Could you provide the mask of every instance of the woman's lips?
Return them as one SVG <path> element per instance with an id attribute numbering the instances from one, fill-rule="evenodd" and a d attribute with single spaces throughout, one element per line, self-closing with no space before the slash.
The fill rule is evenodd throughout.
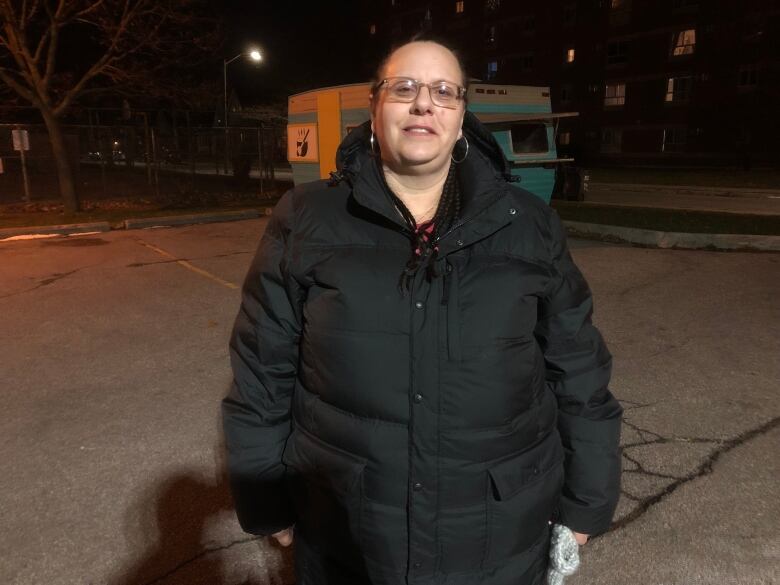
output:
<path id="1" fill-rule="evenodd" d="M 403 129 L 404 134 L 411 136 L 435 136 L 436 132 L 432 128 L 423 126 L 410 126 Z"/>

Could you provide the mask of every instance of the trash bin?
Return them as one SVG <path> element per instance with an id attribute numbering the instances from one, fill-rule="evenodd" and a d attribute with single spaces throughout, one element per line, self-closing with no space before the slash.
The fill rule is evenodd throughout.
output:
<path id="1" fill-rule="evenodd" d="M 577 201 L 583 201 L 588 188 L 589 174 L 585 169 L 571 165 L 559 164 L 556 170 L 556 179 L 553 194 L 554 199 Z"/>

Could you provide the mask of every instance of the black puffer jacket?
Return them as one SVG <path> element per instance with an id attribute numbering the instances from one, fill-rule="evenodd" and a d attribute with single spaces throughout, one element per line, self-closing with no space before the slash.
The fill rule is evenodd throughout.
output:
<path id="1" fill-rule="evenodd" d="M 239 521 L 250 534 L 270 534 L 295 523 L 296 563 L 299 585 L 389 584 L 526 585 L 541 583 L 546 563 L 549 521 L 554 515 L 577 532 L 596 534 L 608 528 L 619 494 L 621 407 L 607 389 L 612 359 L 591 320 L 592 302 L 588 286 L 570 258 L 561 224 L 552 210 L 535 196 L 507 182 L 505 158 L 490 134 L 468 113 L 464 128 L 472 148 L 459 169 L 465 200 L 460 221 L 439 240 L 438 276 L 430 280 L 419 270 L 409 295 L 402 297 L 396 283 L 411 253 L 409 233 L 387 193 L 378 164 L 368 151 L 365 126 L 354 131 L 340 147 L 338 184 L 317 182 L 292 189 L 277 205 L 248 274 L 230 346 L 235 383 L 223 406 L 230 475 Z"/>

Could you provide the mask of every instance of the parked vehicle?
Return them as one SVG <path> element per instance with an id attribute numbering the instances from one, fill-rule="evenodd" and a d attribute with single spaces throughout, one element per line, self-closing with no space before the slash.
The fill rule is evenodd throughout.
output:
<path id="1" fill-rule="evenodd" d="M 587 174 L 573 165 L 574 158 L 558 157 L 556 146 L 557 123 L 561 118 L 577 116 L 576 112 L 552 113 L 548 87 L 474 83 L 468 89 L 468 107 L 491 131 L 513 167 L 513 173 L 521 177 L 520 185 L 548 202 L 554 194 L 569 199 L 581 199 L 587 184 Z M 335 156 L 338 145 L 350 130 L 360 125 L 369 118 L 369 82 L 317 89 L 293 95 L 288 98 L 287 150 L 295 184 L 326 178 L 335 168 Z"/>

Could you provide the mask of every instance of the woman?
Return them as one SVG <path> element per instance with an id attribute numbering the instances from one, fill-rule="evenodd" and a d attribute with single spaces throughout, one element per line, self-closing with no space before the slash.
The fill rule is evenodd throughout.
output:
<path id="1" fill-rule="evenodd" d="M 620 463 L 618 448 L 621 408 L 607 388 L 612 360 L 590 318 L 592 306 L 589 288 L 569 255 L 560 221 L 544 202 L 511 184 L 507 164 L 496 141 L 465 109 L 466 77 L 456 55 L 439 43 L 416 40 L 395 50 L 380 67 L 371 97 L 371 122 L 353 131 L 340 146 L 335 180 L 296 187 L 278 203 L 249 272 L 231 344 L 235 383 L 223 406 L 231 481 L 239 519 L 245 531 L 290 543 L 294 531 L 297 579 L 300 585 L 395 584 L 531 585 L 543 582 L 552 520 L 570 527 L 580 543 L 608 527 L 618 498 Z"/>

